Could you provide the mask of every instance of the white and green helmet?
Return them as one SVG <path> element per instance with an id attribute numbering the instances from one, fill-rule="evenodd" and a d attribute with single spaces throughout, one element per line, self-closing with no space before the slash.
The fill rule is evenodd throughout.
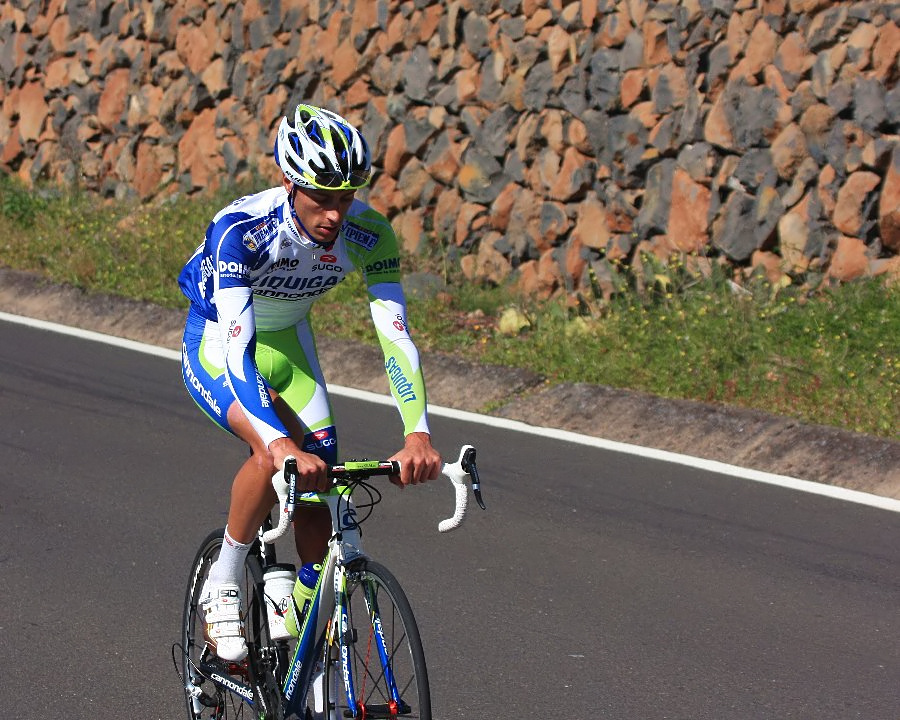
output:
<path id="1" fill-rule="evenodd" d="M 274 150 L 275 159 L 285 176 L 297 186 L 309 189 L 342 190 L 362 188 L 369 183 L 371 171 L 371 161 L 369 148 L 361 133 L 344 118 L 331 111 L 311 105 L 298 104 L 294 112 L 293 122 L 287 117 L 282 118 L 276 139 Z"/>

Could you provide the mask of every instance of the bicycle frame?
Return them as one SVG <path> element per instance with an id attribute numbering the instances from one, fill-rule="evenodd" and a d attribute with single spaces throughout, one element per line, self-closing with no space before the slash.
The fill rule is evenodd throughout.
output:
<path id="1" fill-rule="evenodd" d="M 327 502 L 331 514 L 333 532 L 314 593 L 311 605 L 303 620 L 295 652 L 287 673 L 283 689 L 284 708 L 287 717 L 293 712 L 300 714 L 305 705 L 317 659 L 326 645 L 330 647 L 348 631 L 348 613 L 346 605 L 346 566 L 350 561 L 367 557 L 362 551 L 351 488 L 345 487 L 338 492 L 317 497 Z M 377 649 L 385 675 L 395 700 L 399 701 L 399 693 L 393 680 L 388 660 L 388 653 L 380 630 L 381 622 L 377 608 L 367 592 L 367 604 L 370 620 L 376 629 Z M 347 647 L 341 646 L 341 672 L 350 707 L 356 704 L 351 666 L 346 660 Z"/>
<path id="2" fill-rule="evenodd" d="M 391 461 L 354 461 L 330 467 L 329 474 L 336 484 L 329 492 L 295 495 L 296 462 L 288 457 L 283 472 L 276 473 L 272 480 L 280 505 L 277 516 L 268 515 L 247 562 L 259 601 L 247 620 L 253 624 L 252 638 L 264 635 L 257 624 L 266 623 L 264 570 L 276 560 L 275 542 L 289 530 L 296 504 L 327 504 L 331 516 L 332 532 L 309 608 L 301 622 L 293 655 L 286 640 L 257 646 L 264 661 L 259 669 L 251 651 L 248 684 L 215 657 L 195 663 L 188 654 L 189 640 L 184 643 L 185 670 L 184 679 L 189 704 L 197 718 L 205 708 L 218 708 L 217 699 L 201 690 L 195 674 L 268 716 L 270 700 L 281 705 L 284 717 L 306 717 L 308 697 L 320 658 L 325 676 L 330 679 L 329 688 L 323 688 L 323 696 L 345 708 L 359 708 L 365 713 L 365 698 L 357 697 L 356 672 L 369 676 L 372 670 L 358 668 L 351 656 L 356 637 L 351 606 L 356 604 L 348 593 L 360 589 L 363 606 L 354 610 L 360 618 L 365 614 L 370 646 L 375 649 L 375 668 L 381 667 L 382 695 L 392 709 L 409 708 L 398 689 L 393 666 L 393 648 L 388 646 L 378 604 L 378 592 L 372 582 L 359 580 L 356 572 L 366 572 L 371 564 L 381 569 L 373 578 L 380 589 L 386 570 L 363 552 L 353 493 L 366 478 L 398 474 L 400 465 Z M 448 532 L 459 526 L 466 512 L 466 482 L 470 483 L 479 505 L 483 508 L 473 446 L 464 445 L 456 463 L 445 463 L 441 469 L 455 489 L 455 510 L 453 516 L 438 523 L 439 532 Z M 185 638 L 192 637 L 187 618 L 196 614 L 195 588 L 202 565 L 196 565 L 189 588 L 185 614 Z M 418 632 L 412 619 L 418 650 L 417 662 L 425 679 L 425 695 L 428 708 L 427 677 Z M 213 548 L 220 531 L 212 533 L 197 556 L 205 559 L 206 547 Z M 398 587 L 405 604 L 407 617 L 411 619 L 408 601 Z M 315 707 L 316 713 L 329 713 L 329 708 Z"/>

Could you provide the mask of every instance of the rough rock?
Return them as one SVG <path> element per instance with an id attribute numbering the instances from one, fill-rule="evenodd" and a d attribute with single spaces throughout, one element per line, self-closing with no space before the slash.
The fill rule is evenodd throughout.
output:
<path id="1" fill-rule="evenodd" d="M 870 276 L 883 271 L 900 252 L 900 202 L 897 177 L 900 30 L 895 3 L 832 0 L 617 2 L 545 0 L 426 3 L 419 0 L 249 3 L 134 1 L 92 12 L 85 3 L 7 3 L 0 6 L 0 169 L 27 182 L 80 183 L 109 199 L 153 200 L 157 195 L 204 192 L 225 182 L 270 174 L 272 138 L 280 116 L 299 100 L 327 105 L 362 124 L 372 147 L 377 174 L 367 198 L 380 210 L 407 224 L 423 206 L 434 215 L 447 194 L 489 207 L 513 187 L 558 218 L 548 225 L 526 207 L 502 203 L 512 213 L 525 210 L 527 216 L 469 226 L 463 254 L 476 264 L 499 251 L 522 288 L 537 281 L 538 259 L 552 249 L 559 258 L 579 242 L 585 263 L 596 263 L 611 249 L 623 264 L 633 262 L 638 242 L 647 242 L 657 257 L 702 251 L 742 266 L 759 249 L 775 254 L 795 275 L 842 254 L 829 252 L 843 235 L 863 243 Z M 447 242 L 457 223 L 444 221 L 411 243 L 420 247 Z M 818 203 L 801 246 L 795 206 L 810 196 Z M 568 293 L 579 278 L 555 282 L 547 259 L 541 287 Z M 595 199 L 600 207 L 587 234 L 584 203 Z M 579 263 L 557 263 L 563 273 L 580 272 Z M 760 163 L 770 157 L 774 180 Z M 674 158 L 691 182 L 672 170 Z"/>

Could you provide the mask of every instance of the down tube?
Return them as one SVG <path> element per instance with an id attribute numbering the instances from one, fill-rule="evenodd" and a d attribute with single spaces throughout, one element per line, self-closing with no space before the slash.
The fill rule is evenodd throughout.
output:
<path id="1" fill-rule="evenodd" d="M 321 593 L 317 593 L 304 621 L 301 633 L 283 689 L 285 717 L 290 716 L 293 712 L 303 718 L 302 710 L 304 706 L 318 651 L 322 644 L 315 641 L 316 623 L 309 620 L 317 618 Z"/>

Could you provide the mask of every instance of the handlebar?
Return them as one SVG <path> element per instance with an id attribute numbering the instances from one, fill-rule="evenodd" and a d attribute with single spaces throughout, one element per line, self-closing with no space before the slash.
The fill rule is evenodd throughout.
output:
<path id="1" fill-rule="evenodd" d="M 486 510 L 481 491 L 481 484 L 476 465 L 476 449 L 470 445 L 463 445 L 456 463 L 444 463 L 441 473 L 453 483 L 455 494 L 453 515 L 437 524 L 439 532 L 448 532 L 460 526 L 465 517 L 468 497 L 466 481 L 471 482 L 473 493 L 480 508 Z M 263 533 L 262 541 L 270 544 L 283 535 L 292 519 L 296 503 L 296 484 L 298 475 L 296 459 L 288 456 L 285 460 L 283 471 L 274 473 L 272 480 L 280 505 L 279 520 L 276 527 Z M 396 475 L 400 473 L 400 462 L 387 460 L 377 461 L 364 460 L 347 462 L 329 467 L 328 474 L 333 486 L 349 481 L 364 480 L 372 477 Z"/>
<path id="2" fill-rule="evenodd" d="M 445 463 L 442 469 L 442 474 L 449 478 L 454 485 L 455 495 L 455 511 L 453 515 L 439 523 L 438 528 L 440 532 L 448 532 L 458 527 L 463 521 L 467 508 L 467 494 L 466 479 L 468 478 L 471 482 L 473 493 L 478 504 L 481 509 L 486 509 L 482 497 L 480 480 L 475 462 L 476 454 L 475 448 L 470 445 L 464 445 L 461 449 L 459 457 L 456 463 L 450 464 Z"/>

